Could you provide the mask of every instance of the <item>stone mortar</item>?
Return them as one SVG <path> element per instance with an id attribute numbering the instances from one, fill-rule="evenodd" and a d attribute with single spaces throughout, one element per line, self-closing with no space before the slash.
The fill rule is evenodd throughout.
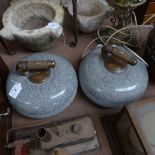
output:
<path id="1" fill-rule="evenodd" d="M 3 16 L 3 24 L 4 28 L 0 31 L 0 37 L 1 35 L 4 39 L 11 40 L 15 40 L 28 49 L 36 50 L 39 51 L 44 50 L 49 48 L 52 42 L 58 38 L 63 32 L 62 25 L 64 17 L 64 12 L 62 7 L 57 3 L 53 1 L 41 0 L 24 0 L 26 1 L 18 0 L 20 1 L 16 1 L 12 2 L 11 6 L 6 10 Z M 46 26 L 50 23 L 56 24 L 49 28 Z"/>

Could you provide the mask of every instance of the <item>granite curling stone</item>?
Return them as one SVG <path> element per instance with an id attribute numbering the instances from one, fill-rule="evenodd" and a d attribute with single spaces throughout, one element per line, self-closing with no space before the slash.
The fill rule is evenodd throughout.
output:
<path id="1" fill-rule="evenodd" d="M 141 62 L 142 61 L 137 60 L 137 64 L 134 66 L 127 64 L 123 70 L 118 73 L 113 72 L 108 69 L 107 68 L 105 64 L 108 61 L 102 58 L 104 57 L 101 54 L 101 47 L 99 47 L 95 49 L 83 59 L 80 65 L 79 72 L 79 76 L 80 84 L 82 88 L 83 91 L 87 97 L 97 104 L 104 107 L 109 107 L 114 108 L 121 107 L 130 102 L 140 99 L 143 95 L 147 87 L 148 83 L 148 74 L 146 66 Z M 122 46 L 121 51 L 122 49 L 125 53 L 125 50 Z M 117 65 L 113 64 L 112 63 L 112 67 Z"/>
<path id="2" fill-rule="evenodd" d="M 35 68 L 35 67 L 32 62 L 39 61 L 47 61 L 54 60 L 56 66 L 45 71 L 45 74 L 41 75 L 36 78 L 32 78 L 33 76 L 36 77 L 35 74 L 40 74 L 37 71 L 33 73 L 28 73 L 24 76 L 18 73 L 16 67 L 17 69 L 17 66 L 11 71 L 7 79 L 6 86 L 6 93 L 9 101 L 15 110 L 27 117 L 38 119 L 46 118 L 60 113 L 64 111 L 73 101 L 77 91 L 77 87 L 78 83 L 76 73 L 73 68 L 71 64 L 64 58 L 55 54 L 39 53 L 24 58 L 21 62 L 23 62 L 28 61 L 32 63 L 30 67 Z M 46 79 L 41 82 L 36 81 L 43 77 L 43 79 L 45 75 Z M 41 69 L 41 73 L 43 72 Z"/>

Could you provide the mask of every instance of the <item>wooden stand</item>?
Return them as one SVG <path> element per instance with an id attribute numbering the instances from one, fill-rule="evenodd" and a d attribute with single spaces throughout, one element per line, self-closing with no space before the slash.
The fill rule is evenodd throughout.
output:
<path id="1" fill-rule="evenodd" d="M 145 155 L 143 154 L 150 155 L 154 155 L 151 145 L 148 140 L 145 134 L 141 125 L 141 121 L 143 117 L 144 113 L 150 112 L 155 110 L 155 98 L 149 98 L 151 99 L 147 99 L 143 100 L 130 104 L 127 105 L 120 113 L 114 114 L 110 116 L 103 117 L 103 122 L 105 130 L 107 134 L 108 139 L 111 146 L 112 151 L 114 155 Z M 139 141 L 139 143 L 142 146 L 144 153 L 142 153 L 135 149 L 130 142 L 129 137 L 129 129 L 132 125 Z"/>

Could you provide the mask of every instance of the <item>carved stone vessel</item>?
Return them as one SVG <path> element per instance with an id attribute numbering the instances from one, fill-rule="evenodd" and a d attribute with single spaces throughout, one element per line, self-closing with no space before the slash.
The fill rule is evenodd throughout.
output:
<path id="1" fill-rule="evenodd" d="M 109 6 L 107 2 L 104 0 L 77 0 L 77 14 L 78 26 L 79 30 L 85 33 L 90 33 L 96 31 L 102 24 L 104 19 L 110 15 L 113 11 L 113 8 Z M 63 0 L 63 4 L 65 8 L 66 7 L 70 15 L 73 16 L 73 12 L 72 1 L 70 0 Z"/>
<path id="2" fill-rule="evenodd" d="M 30 0 L 32 1 L 26 0 L 22 0 L 20 1 L 13 1 L 11 5 L 5 12 L 3 16 L 3 24 L 4 28 L 0 31 L 0 36 L 7 40 L 13 40 L 17 41 L 26 48 L 29 49 L 38 51 L 43 50 L 44 50 L 50 47 L 51 43 L 59 37 L 63 32 L 62 25 L 64 17 L 64 12 L 62 7 L 58 3 L 50 1 L 44 0 Z"/>

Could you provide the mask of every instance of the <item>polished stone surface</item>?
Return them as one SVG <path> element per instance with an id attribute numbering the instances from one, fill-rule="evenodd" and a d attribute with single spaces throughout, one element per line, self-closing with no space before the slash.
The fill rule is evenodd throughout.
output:
<path id="1" fill-rule="evenodd" d="M 97 104 L 104 107 L 121 107 L 130 102 L 140 99 L 143 95 L 147 87 L 148 83 L 148 74 L 146 66 L 140 61 L 134 66 L 128 65 L 126 69 L 123 72 L 119 73 L 113 73 L 107 70 L 104 66 L 104 61 L 101 55 L 101 47 L 99 47 L 89 54 L 82 60 L 79 71 L 79 76 L 80 84 L 85 95 Z"/>
<path id="2" fill-rule="evenodd" d="M 77 90 L 77 84 L 78 86 L 77 78 L 76 74 L 71 64 L 64 58 L 60 56 L 53 54 L 38 53 L 28 57 L 24 58 L 24 60 L 56 60 L 56 67 L 51 69 L 51 73 L 49 78 L 46 82 L 39 84 L 35 84 L 29 81 L 27 77 L 22 76 L 17 73 L 15 69 L 12 70 L 9 75 L 7 81 L 6 86 L 6 90 L 7 96 L 10 102 L 14 109 L 20 113 L 28 117 L 35 118 L 44 118 L 55 115 L 59 113 L 64 111 L 72 102 L 76 94 Z M 21 83 L 22 89 L 18 95 L 15 99 L 10 96 L 9 93 L 13 86 L 18 83 Z"/>

